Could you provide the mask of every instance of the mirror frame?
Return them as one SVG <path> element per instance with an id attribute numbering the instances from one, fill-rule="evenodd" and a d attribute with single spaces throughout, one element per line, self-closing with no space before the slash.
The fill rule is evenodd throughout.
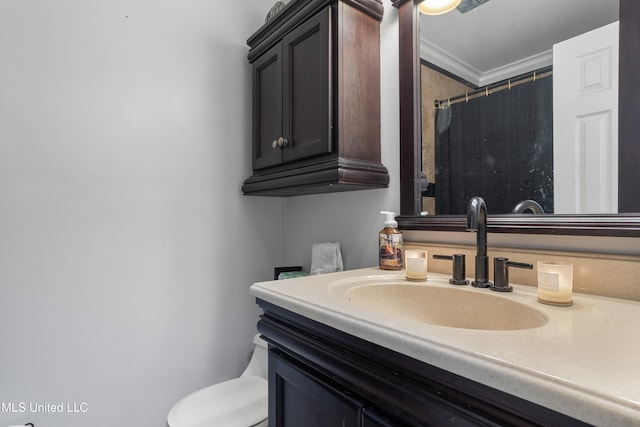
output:
<path id="1" fill-rule="evenodd" d="M 419 34 L 420 14 L 417 7 L 421 0 L 390 0 L 398 12 L 399 52 L 400 149 L 400 215 L 398 219 L 399 228 L 407 230 L 452 231 L 466 231 L 466 218 L 459 215 L 419 216 L 422 206 L 419 176 L 421 161 L 421 115 Z M 640 237 L 640 214 L 636 213 L 640 211 L 640 181 L 637 176 L 640 165 L 640 104 L 633 90 L 620 90 L 619 101 L 619 194 L 624 193 L 626 201 L 619 204 L 619 211 L 635 213 L 581 215 L 565 214 L 543 215 L 488 215 L 488 231 L 512 233 L 636 237 Z M 640 3 L 636 0 L 620 0 L 620 87 L 635 88 L 634 82 L 640 67 Z"/>

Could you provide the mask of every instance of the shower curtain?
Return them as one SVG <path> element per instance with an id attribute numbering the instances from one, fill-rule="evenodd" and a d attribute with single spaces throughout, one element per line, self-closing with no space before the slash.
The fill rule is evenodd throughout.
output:
<path id="1" fill-rule="evenodd" d="M 536 200 L 548 214 L 553 212 L 553 126 L 552 76 L 525 83 L 491 94 L 453 104 L 449 108 L 436 109 L 435 150 L 436 169 L 435 178 L 436 214 L 466 214 L 468 200 L 474 196 L 482 196 L 487 204 L 488 214 L 508 214 L 518 202 L 528 199 Z"/>

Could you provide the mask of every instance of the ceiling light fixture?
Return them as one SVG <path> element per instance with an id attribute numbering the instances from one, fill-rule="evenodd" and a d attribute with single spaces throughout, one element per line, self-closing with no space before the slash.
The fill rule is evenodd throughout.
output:
<path id="1" fill-rule="evenodd" d="M 461 2 L 461 0 L 423 0 L 419 5 L 419 9 L 421 13 L 428 15 L 438 15 L 446 13 L 456 8 Z"/>

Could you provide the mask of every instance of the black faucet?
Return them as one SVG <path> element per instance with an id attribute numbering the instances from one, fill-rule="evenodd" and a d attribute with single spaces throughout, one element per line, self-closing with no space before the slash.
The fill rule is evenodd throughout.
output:
<path id="1" fill-rule="evenodd" d="M 475 231 L 477 235 L 477 253 L 475 259 L 475 280 L 471 282 L 474 287 L 486 288 L 491 286 L 491 282 L 488 281 L 488 267 L 487 244 L 487 237 L 486 220 L 487 214 L 485 201 L 481 197 L 475 196 L 469 202 L 467 212 L 467 231 Z"/>

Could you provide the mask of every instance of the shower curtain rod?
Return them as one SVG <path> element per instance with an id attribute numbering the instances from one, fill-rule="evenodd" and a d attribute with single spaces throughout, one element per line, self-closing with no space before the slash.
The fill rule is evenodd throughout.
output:
<path id="1" fill-rule="evenodd" d="M 506 89 L 511 89 L 511 87 L 531 81 L 548 77 L 552 75 L 552 67 L 551 65 L 531 72 L 525 73 L 516 77 L 498 82 L 479 88 L 469 92 L 446 99 L 440 100 L 435 100 L 434 103 L 436 109 L 443 109 L 460 102 L 468 102 L 469 100 L 477 98 L 481 96 L 488 96 Z"/>

